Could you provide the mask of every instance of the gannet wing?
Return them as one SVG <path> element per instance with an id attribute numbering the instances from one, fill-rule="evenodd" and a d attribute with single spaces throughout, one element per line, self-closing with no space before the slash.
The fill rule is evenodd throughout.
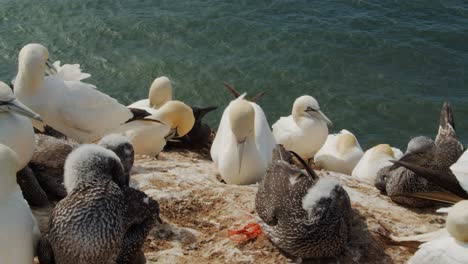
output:
<path id="1" fill-rule="evenodd" d="M 452 172 L 455 176 L 458 181 L 460 186 L 468 193 L 468 152 L 466 151 L 465 151 L 455 164 L 453 164 L 450 168 Z"/>
<path id="2" fill-rule="evenodd" d="M 56 78 L 63 79 L 61 80 L 68 81 L 80 81 L 88 78 L 92 75 L 91 74 L 82 72 L 81 67 L 80 69 L 80 64 L 65 64 L 61 66 L 59 61 L 57 61 L 53 64 L 57 71 L 57 74 L 53 75 Z M 90 85 L 94 88 L 96 88 L 96 86 L 92 85 Z"/>
<path id="3" fill-rule="evenodd" d="M 276 146 L 276 141 L 271 131 L 266 117 L 261 107 L 255 103 L 250 102 L 254 109 L 255 113 L 255 138 L 258 149 L 262 155 L 263 158 L 268 164 L 271 163 L 273 152 L 273 150 Z"/>

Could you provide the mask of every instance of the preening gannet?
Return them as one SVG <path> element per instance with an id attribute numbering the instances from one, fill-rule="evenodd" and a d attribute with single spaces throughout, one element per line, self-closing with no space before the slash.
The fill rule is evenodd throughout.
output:
<path id="1" fill-rule="evenodd" d="M 125 107 L 109 96 L 97 90 L 95 86 L 79 81 L 65 80 L 56 75 L 56 70 L 49 60 L 48 50 L 40 44 L 28 44 L 22 48 L 19 54 L 18 73 L 15 82 L 15 94 L 18 99 L 41 116 L 45 124 L 51 127 L 67 136 L 80 142 L 93 142 L 99 139 L 109 131 L 128 121 L 148 115 L 140 110 L 133 110 Z M 44 77 L 46 70 L 50 71 L 53 75 Z"/>
<path id="2" fill-rule="evenodd" d="M 223 112 L 219 127 L 210 152 L 215 165 L 218 169 L 221 176 L 228 184 L 252 184 L 260 180 L 263 176 L 272 157 L 272 151 L 276 144 L 263 111 L 257 104 L 243 100 L 244 94 L 230 103 Z"/>
<path id="3" fill-rule="evenodd" d="M 172 84 L 168 77 L 163 76 L 155 79 L 151 85 L 149 90 L 148 99 L 140 100 L 127 106 L 133 108 L 139 108 L 141 109 L 149 107 L 149 108 L 158 109 L 168 101 L 172 100 Z"/>
<path id="4" fill-rule="evenodd" d="M 355 167 L 352 172 L 352 176 L 369 181 L 373 183 L 374 182 L 378 172 L 383 168 L 392 164 L 389 160 L 394 160 L 399 158 L 402 156 L 402 152 L 400 150 L 391 147 L 387 144 L 380 144 L 366 151 L 358 163 Z"/>

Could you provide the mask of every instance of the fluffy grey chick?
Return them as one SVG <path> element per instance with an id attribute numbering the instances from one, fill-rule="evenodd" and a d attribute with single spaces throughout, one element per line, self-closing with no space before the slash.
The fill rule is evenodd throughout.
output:
<path id="1" fill-rule="evenodd" d="M 134 157 L 135 155 L 133 146 L 129 140 L 125 137 L 121 135 L 117 134 L 111 134 L 104 137 L 100 140 L 98 144 L 103 147 L 107 149 L 112 150 L 119 157 L 124 168 L 124 171 L 128 179 L 130 178 L 130 173 L 134 163 Z M 128 181 L 127 184 L 128 186 Z"/>
<path id="2" fill-rule="evenodd" d="M 348 240 L 351 211 L 350 199 L 347 193 L 337 181 L 331 178 L 319 178 L 304 161 L 300 160 L 308 172 L 307 174 L 295 166 L 289 163 L 290 154 L 279 144 L 274 151 L 273 161 L 259 186 L 256 198 L 256 210 L 261 219 L 259 223 L 264 233 L 274 244 L 287 253 L 293 256 L 303 258 L 312 258 L 333 257 L 339 255 L 346 245 Z"/>
<path id="3" fill-rule="evenodd" d="M 46 241 L 41 241 L 40 250 L 49 248 L 39 252 L 40 257 L 52 255 L 53 259 L 47 259 L 42 262 L 64 264 L 68 263 L 83 264 L 115 263 L 122 247 L 126 231 L 126 222 L 124 218 L 126 209 L 124 192 L 120 189 L 125 187 L 126 181 L 124 170 L 117 155 L 113 152 L 97 145 L 82 145 L 71 153 L 65 162 L 64 181 L 68 195 L 56 205 L 51 214 L 49 224 L 49 231 Z"/>

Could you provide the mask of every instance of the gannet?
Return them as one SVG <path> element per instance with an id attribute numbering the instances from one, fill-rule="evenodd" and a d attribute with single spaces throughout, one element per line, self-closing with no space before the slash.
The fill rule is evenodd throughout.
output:
<path id="1" fill-rule="evenodd" d="M 289 163 L 290 155 L 282 146 L 278 144 L 272 163 L 269 167 L 263 180 L 259 185 L 255 203 L 257 212 L 261 220 L 259 223 L 266 236 L 280 249 L 293 256 L 303 258 L 312 258 L 333 257 L 339 255 L 346 246 L 349 237 L 351 215 L 352 211 L 349 196 L 336 179 L 328 177 L 319 178 L 307 164 L 302 159 L 301 164 L 306 167 L 307 175 L 303 170 Z"/>
<path id="2" fill-rule="evenodd" d="M 206 145 L 210 141 L 212 130 L 206 123 L 203 123 L 203 119 L 206 114 L 212 111 L 217 109 L 217 107 L 207 107 L 203 108 L 197 107 L 192 107 L 193 113 L 194 113 L 195 123 L 193 127 L 186 136 L 182 138 L 185 143 L 192 147 L 201 147 Z"/>
<path id="3" fill-rule="evenodd" d="M 266 118 L 262 109 L 256 104 L 243 99 L 245 94 L 234 100 L 228 105 L 224 111 L 213 143 L 210 152 L 213 161 L 223 179 L 229 184 L 252 184 L 260 180 L 263 176 L 272 157 L 272 151 L 275 146 L 275 141 L 271 132 Z"/>
<path id="4" fill-rule="evenodd" d="M 151 85 L 149 90 L 148 99 L 140 100 L 127 106 L 133 108 L 138 108 L 143 109 L 148 107 L 158 109 L 167 102 L 172 100 L 172 84 L 168 77 L 163 76 L 155 79 Z"/>
<path id="5" fill-rule="evenodd" d="M 358 178 L 363 179 L 369 181 L 373 183 L 374 182 L 378 172 L 380 169 L 393 164 L 389 161 L 394 160 L 399 158 L 402 156 L 402 152 L 400 150 L 391 147 L 387 144 L 380 144 L 366 151 L 358 163 L 355 167 L 352 172 L 352 176 Z"/>
<path id="6" fill-rule="evenodd" d="M 328 135 L 326 142 L 314 156 L 314 161 L 317 166 L 326 170 L 332 171 L 349 175 L 351 175 L 352 171 L 364 154 L 364 153 L 355 136 L 350 132 L 346 130 L 343 130 L 337 134 Z"/>
<path id="7" fill-rule="evenodd" d="M 30 118 L 40 121 L 42 120 L 39 115 L 27 107 L 14 97 L 15 96 L 6 83 L 0 82 L 0 143 L 9 147 L 16 152 L 20 161 L 19 168 L 22 169 L 26 167 L 32 156 L 35 146 L 33 126 L 32 126 Z"/>
<path id="8" fill-rule="evenodd" d="M 181 137 L 187 134 L 193 127 L 195 119 L 191 108 L 182 102 L 173 100 L 166 103 L 160 108 L 156 110 L 149 108 L 145 108 L 151 115 L 142 120 L 137 120 L 123 125 L 111 132 L 114 133 L 120 134 L 128 138 L 134 147 L 135 154 L 156 156 L 160 153 L 166 144 L 166 140 L 176 137 Z"/>
<path id="9" fill-rule="evenodd" d="M 328 134 L 328 125 L 332 125 L 332 123 L 320 109 L 319 104 L 316 99 L 311 96 L 305 95 L 296 99 L 292 108 L 292 115 L 285 117 L 281 117 L 272 127 L 274 136 L 278 144 L 282 144 L 287 150 L 293 151 L 300 155 L 303 159 L 307 160 L 311 158 L 316 154 L 326 141 Z"/>
<path id="10" fill-rule="evenodd" d="M 103 263 L 117 263 L 118 258 L 126 259 L 121 253 L 138 251 L 134 243 L 142 244 L 142 242 L 131 239 L 146 239 L 140 235 L 148 232 L 148 227 L 153 224 L 159 211 L 159 207 L 145 195 L 136 190 L 126 189 L 128 180 L 118 156 L 113 152 L 97 145 L 82 145 L 71 153 L 68 157 L 65 166 L 65 185 L 68 195 L 56 205 L 51 214 L 49 225 L 49 233 L 40 242 L 38 253 L 41 263 L 48 263 L 53 259 L 58 263 L 94 264 Z M 132 249 L 124 249 L 128 244 Z M 138 201 L 128 201 L 134 198 Z"/>
<path id="11" fill-rule="evenodd" d="M 446 229 L 449 233 L 421 245 L 419 250 L 415 254 L 408 262 L 410 264 L 430 264 L 434 263 L 443 264 L 463 264 L 467 263 L 468 257 L 468 201 L 464 200 L 454 205 L 449 211 L 446 222 Z"/>
<path id="12" fill-rule="evenodd" d="M 50 62 L 48 50 L 40 44 L 28 44 L 22 48 L 19 54 L 18 73 L 15 82 L 15 95 L 20 101 L 40 115 L 44 121 L 43 125 L 47 125 L 69 137 L 80 142 L 93 142 L 99 139 L 109 131 L 128 121 L 144 117 L 148 114 L 140 110 L 130 109 L 125 107 L 109 96 L 98 91 L 95 86 L 79 81 L 71 81 L 62 79 L 56 75 L 56 70 Z M 52 72 L 51 76 L 44 77 L 46 70 Z"/>
<path id="13" fill-rule="evenodd" d="M 0 144 L 0 170 L 1 170 L 0 185 L 0 254 L 1 264 L 29 264 L 33 263 L 35 249 L 37 241 L 41 234 L 38 230 L 37 223 L 28 205 L 24 199 L 21 191 L 16 182 L 16 173 L 21 167 L 21 163 L 17 153 L 5 145 Z"/>

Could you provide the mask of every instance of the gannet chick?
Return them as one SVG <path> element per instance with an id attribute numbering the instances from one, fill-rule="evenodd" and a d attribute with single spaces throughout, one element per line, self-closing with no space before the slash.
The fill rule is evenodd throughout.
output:
<path id="1" fill-rule="evenodd" d="M 328 135 L 326 142 L 318 152 L 314 155 L 314 161 L 317 166 L 326 170 L 332 171 L 349 175 L 351 175 L 352 171 L 364 154 L 364 153 L 355 136 L 350 132 L 346 130 L 343 130 L 337 134 Z"/>
<path id="2" fill-rule="evenodd" d="M 56 263 L 73 263 L 80 264 L 115 263 L 122 246 L 126 230 L 124 216 L 126 211 L 124 194 L 121 188 L 125 187 L 126 181 L 124 171 L 119 159 L 115 153 L 102 147 L 94 145 L 83 145 L 72 152 L 68 157 L 65 164 L 64 179 L 65 185 L 68 195 L 56 205 L 51 214 L 49 224 L 49 232 L 47 238 Z"/>
<path id="3" fill-rule="evenodd" d="M 431 263 L 448 264 L 463 264 L 467 263 L 468 255 L 468 201 L 464 200 L 454 205 L 450 210 L 447 217 L 446 226 L 449 236 L 441 236 L 441 237 L 421 245 L 419 250 L 415 254 L 408 262 L 410 264 L 427 264 Z"/>
<path id="4" fill-rule="evenodd" d="M 39 189 L 44 191 L 52 200 L 59 200 L 64 198 L 67 194 L 64 184 L 64 165 L 67 158 L 70 153 L 80 145 L 76 141 L 62 139 L 40 134 L 36 134 L 36 143 L 37 147 L 29 164 L 34 173 L 35 177 L 39 183 Z M 111 134 L 101 139 L 99 145 L 116 153 L 120 159 L 123 166 L 127 178 L 130 178 L 129 174 L 133 166 L 134 158 L 134 153 L 132 145 L 127 138 L 119 135 Z M 23 190 L 25 197 L 32 196 L 31 192 L 37 191 L 37 188 L 32 190 Z"/>
<path id="5" fill-rule="evenodd" d="M 187 134 L 193 127 L 195 119 L 191 108 L 182 102 L 173 100 L 166 103 L 160 108 L 156 110 L 150 108 L 146 108 L 152 115 L 143 120 L 137 120 L 123 125 L 111 133 L 121 134 L 129 139 L 133 146 L 135 154 L 155 156 L 159 154 L 166 144 L 166 140 L 176 137 L 181 137 Z"/>
<path id="6" fill-rule="evenodd" d="M 220 124 L 210 151 L 210 153 L 215 165 L 224 181 L 229 184 L 238 184 L 242 185 L 255 183 L 261 179 L 271 161 L 272 151 L 275 146 L 275 142 L 267 121 L 262 109 L 257 104 L 243 100 L 244 95 L 232 101 L 226 108 L 223 113 Z"/>
<path id="7" fill-rule="evenodd" d="M 212 129 L 205 123 L 203 123 L 203 119 L 206 114 L 212 111 L 217 109 L 217 107 L 208 107 L 204 108 L 196 107 L 191 107 L 194 115 L 195 121 L 194 125 L 187 135 L 181 139 L 187 144 L 192 147 L 201 147 L 206 145 L 210 140 Z"/>
<path id="8" fill-rule="evenodd" d="M 6 145 L 0 144 L 0 166 L 2 174 L 0 178 L 0 235 L 0 257 L 2 264 L 29 264 L 33 263 L 35 247 L 40 234 L 35 226 L 37 223 L 28 205 L 23 197 L 20 189 L 16 182 L 16 173 L 22 165 L 17 154 Z"/>
<path id="9" fill-rule="evenodd" d="M 0 143 L 9 147 L 17 153 L 19 160 L 19 169 L 26 167 L 32 156 L 35 146 L 33 126 L 30 119 L 34 119 L 38 121 L 42 120 L 38 114 L 34 112 L 18 100 L 16 98 L 11 89 L 4 83 L 0 81 Z"/>
<path id="10" fill-rule="evenodd" d="M 332 123 L 320 109 L 319 104 L 316 99 L 311 96 L 305 95 L 296 99 L 292 108 L 292 115 L 285 117 L 281 117 L 272 127 L 274 136 L 278 144 L 282 144 L 287 150 L 293 151 L 300 155 L 303 159 L 307 160 L 311 158 L 316 154 L 326 141 L 328 134 L 328 125 L 332 125 Z"/>
<path id="11" fill-rule="evenodd" d="M 352 172 L 352 176 L 358 178 L 372 182 L 374 182 L 376 177 L 379 170 L 387 166 L 391 166 L 392 164 L 389 160 L 394 160 L 400 158 L 402 155 L 401 151 L 397 149 L 391 147 L 387 144 L 380 144 L 366 151 L 363 156 L 355 167 Z"/>
<path id="12" fill-rule="evenodd" d="M 128 109 L 109 96 L 98 91 L 95 86 L 83 82 L 64 80 L 54 75 L 56 70 L 50 62 L 48 50 L 40 44 L 27 44 L 19 53 L 18 75 L 15 81 L 15 95 L 20 101 L 40 115 L 44 122 L 38 125 L 41 130 L 43 125 L 47 125 L 67 136 L 79 142 L 93 142 L 99 139 L 111 130 L 126 122 L 146 116 L 148 113 L 139 109 Z M 46 70 L 51 71 L 53 75 L 44 77 Z"/>
<path id="13" fill-rule="evenodd" d="M 171 82 L 169 78 L 165 76 L 163 76 L 155 79 L 151 85 L 149 90 L 148 99 L 140 100 L 127 106 L 133 108 L 138 108 L 143 109 L 149 107 L 149 108 L 158 109 L 167 102 L 172 100 L 172 90 L 173 90 Z"/>
<path id="14" fill-rule="evenodd" d="M 287 253 L 293 256 L 303 258 L 317 258 L 337 256 L 345 247 L 348 240 L 351 211 L 350 199 L 347 193 L 335 179 L 329 178 L 319 178 L 310 167 L 305 167 L 309 175 L 307 175 L 300 169 L 288 162 L 290 155 L 281 145 L 277 145 L 272 163 L 269 167 L 263 180 L 259 185 L 256 197 L 256 210 L 261 220 L 259 223 L 264 233 L 274 244 Z M 303 160 L 301 163 L 308 166 Z"/>

